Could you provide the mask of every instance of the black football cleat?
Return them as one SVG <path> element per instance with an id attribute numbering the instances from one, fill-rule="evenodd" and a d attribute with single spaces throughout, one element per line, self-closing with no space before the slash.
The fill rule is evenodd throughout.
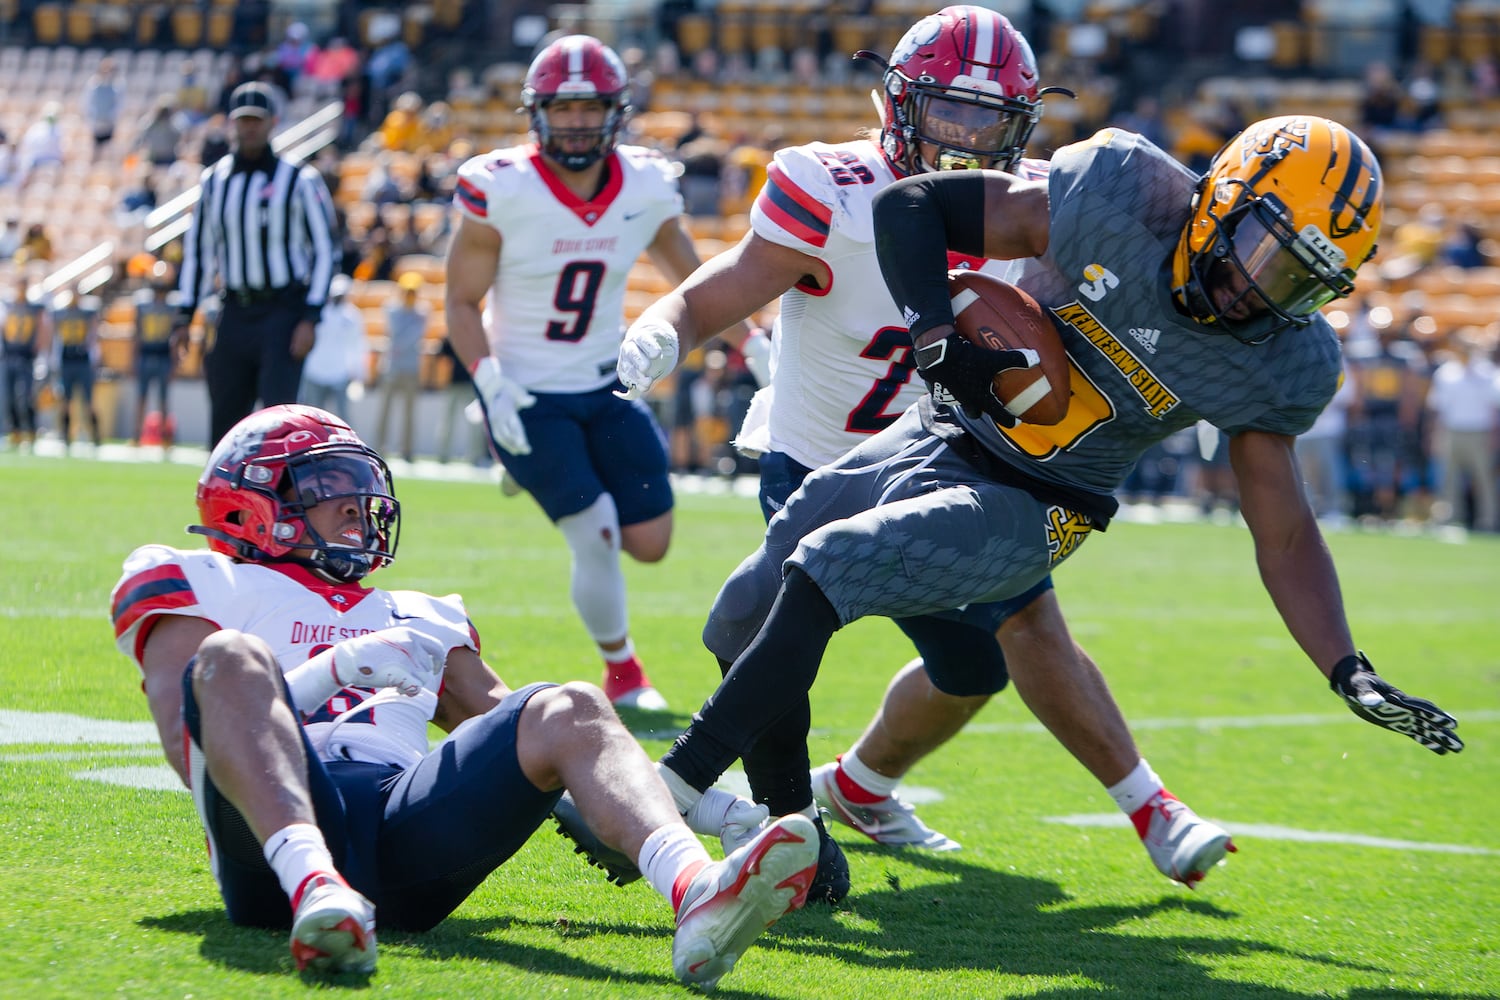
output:
<path id="1" fill-rule="evenodd" d="M 557 832 L 573 841 L 575 853 L 583 855 L 589 864 L 604 871 L 608 881 L 622 887 L 641 878 L 642 874 L 635 862 L 620 851 L 606 844 L 590 829 L 581 816 L 570 794 L 565 791 L 553 809 L 553 817 L 557 824 Z"/>

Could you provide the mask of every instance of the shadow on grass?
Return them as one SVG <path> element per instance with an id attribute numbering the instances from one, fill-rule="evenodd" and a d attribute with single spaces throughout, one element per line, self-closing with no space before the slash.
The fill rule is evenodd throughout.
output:
<path id="1" fill-rule="evenodd" d="M 501 964 L 530 972 L 563 976 L 585 981 L 636 983 L 651 986 L 680 988 L 670 970 L 671 927 L 652 928 L 581 921 L 565 923 L 518 920 L 503 915 L 490 918 L 450 917 L 429 933 L 379 932 L 383 956 L 391 948 L 429 960 L 457 958 Z M 201 955 L 212 963 L 254 974 L 283 976 L 294 973 L 285 932 L 234 926 L 220 909 L 201 909 L 138 920 L 141 927 L 201 937 Z M 658 936 L 664 940 L 663 975 L 634 972 L 615 965 L 600 965 L 556 950 L 504 939 L 503 934 L 512 927 L 550 930 L 564 937 Z M 309 974 L 306 978 L 352 988 L 368 987 L 368 977 L 356 975 L 316 976 Z"/>
<path id="2" fill-rule="evenodd" d="M 857 891 L 836 912 L 816 905 L 784 918 L 771 933 L 781 950 L 871 971 L 950 973 L 971 970 L 1016 978 L 1013 992 L 1000 983 L 998 995 L 1022 994 L 1040 1000 L 1070 1000 L 1103 994 L 1122 997 L 1204 1000 L 1267 1000 L 1308 996 L 1307 992 L 1224 979 L 1221 966 L 1236 959 L 1268 956 L 1309 967 L 1324 967 L 1382 978 L 1398 974 L 1393 969 L 1292 950 L 1252 939 L 1256 928 L 1244 924 L 1238 914 L 1210 900 L 1171 895 L 1138 905 L 1079 905 L 1054 881 L 979 867 L 948 856 L 903 851 L 899 861 L 952 879 L 905 889 L 893 870 L 882 883 Z M 412 957 L 490 962 L 536 974 L 555 975 L 585 982 L 613 982 L 680 990 L 669 968 L 671 927 L 574 919 L 565 922 L 500 916 L 454 916 L 424 934 L 381 933 L 381 943 Z M 283 934 L 236 927 L 216 908 L 141 919 L 143 927 L 201 936 L 203 957 L 215 963 L 259 974 L 287 974 L 292 966 Z M 562 939 L 660 939 L 663 951 L 661 974 L 601 964 L 546 946 L 514 939 L 548 932 Z M 1383 997 L 1428 1000 L 1493 1000 L 1493 996 L 1372 987 L 1349 987 L 1349 1000 Z M 1155 917 L 1193 926 L 1191 933 L 1171 933 L 1145 923 Z M 1051 985 L 1036 993 L 1036 978 L 1076 980 L 1078 985 Z M 878 847 L 859 845 L 850 852 L 891 857 Z M 339 976 L 339 985 L 362 987 L 365 982 Z M 732 976 L 723 993 L 736 996 Z"/>
<path id="3" fill-rule="evenodd" d="M 864 968 L 942 973 L 970 969 L 1021 977 L 1080 978 L 1088 982 L 1033 992 L 1018 981 L 1016 989 L 1037 1000 L 1058 1000 L 1103 994 L 1134 998 L 1190 998 L 1194 1000 L 1265 1000 L 1308 995 L 1263 985 L 1225 980 L 1218 967 L 1228 958 L 1270 955 L 1293 962 L 1385 977 L 1397 974 L 1390 968 L 1294 951 L 1252 939 L 1254 928 L 1215 902 L 1173 895 L 1142 905 L 1078 905 L 1056 882 L 975 866 L 946 855 L 910 851 L 899 854 L 900 862 L 953 877 L 949 883 L 902 889 L 898 875 L 888 870 L 882 883 L 855 892 L 840 908 L 856 919 L 837 918 L 824 907 L 810 907 L 777 925 L 781 946 Z M 1355 987 L 1348 997 L 1410 997 L 1425 1000 L 1493 1000 L 1479 995 Z M 1179 913 L 1204 928 L 1201 933 L 1175 934 L 1140 925 L 1148 919 Z M 851 852 L 892 857 L 879 847 L 858 845 Z"/>

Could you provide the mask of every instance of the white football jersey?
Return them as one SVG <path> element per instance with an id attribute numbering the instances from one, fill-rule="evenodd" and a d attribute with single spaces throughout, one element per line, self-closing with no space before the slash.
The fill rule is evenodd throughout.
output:
<path id="1" fill-rule="evenodd" d="M 450 649 L 463 645 L 478 651 L 478 642 L 458 594 L 440 598 L 412 591 L 386 591 L 356 584 L 330 584 L 298 564 L 244 564 L 214 552 L 147 545 L 132 551 L 110 597 L 117 647 L 139 664 L 148 624 L 164 614 L 203 618 L 221 627 L 257 635 L 270 645 L 284 673 L 341 640 L 401 624 L 403 619 L 420 618 L 433 634 L 446 636 Z M 412 697 L 360 687 L 346 687 L 306 720 L 307 732 L 325 760 L 349 759 L 405 765 L 429 751 L 428 724 L 436 709 L 439 692 L 427 689 Z"/>
<path id="2" fill-rule="evenodd" d="M 832 276 L 827 289 L 799 285 L 783 294 L 773 340 L 773 375 L 769 409 L 769 450 L 779 451 L 811 469 L 826 464 L 891 423 L 927 390 L 912 361 L 907 326 L 884 284 L 875 250 L 872 205 L 874 197 L 898 177 L 877 144 L 866 139 L 834 144 L 816 142 L 777 151 L 751 212 L 752 229 L 762 238 L 823 260 Z M 975 267 L 999 274 L 1006 265 L 953 254 L 949 266 Z M 1027 160 L 1023 168 L 1045 171 L 1045 163 Z"/>
<path id="3" fill-rule="evenodd" d="M 672 165 L 660 154 L 642 147 L 621 145 L 608 157 L 608 176 L 603 190 L 591 201 L 582 201 L 561 182 L 534 143 L 498 150 L 472 158 L 460 167 L 454 203 L 471 220 L 494 227 L 503 237 L 500 261 L 483 316 L 490 348 L 506 375 L 531 391 L 572 393 L 595 390 L 614 381 L 619 346 L 624 332 L 624 301 L 629 271 L 665 222 L 684 210 Z"/>

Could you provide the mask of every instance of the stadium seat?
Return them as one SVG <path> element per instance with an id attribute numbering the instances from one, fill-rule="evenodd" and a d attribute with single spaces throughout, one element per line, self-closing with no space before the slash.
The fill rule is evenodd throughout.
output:
<path id="1" fill-rule="evenodd" d="M 93 41 L 96 15 L 95 4 L 67 4 L 65 23 L 65 36 L 69 44 L 79 46 L 88 45 Z"/>
<path id="2" fill-rule="evenodd" d="M 33 31 L 36 41 L 43 45 L 55 45 L 61 42 L 64 32 L 64 12 L 62 3 L 41 3 L 33 10 Z"/>
<path id="3" fill-rule="evenodd" d="M 676 26 L 678 48 L 682 54 L 690 59 L 698 53 L 711 47 L 713 26 L 709 17 L 704 13 L 683 14 L 678 20 Z"/>
<path id="4" fill-rule="evenodd" d="M 160 33 L 161 20 L 164 15 L 161 7 L 145 6 L 135 10 L 133 30 L 133 38 L 136 44 L 145 48 L 156 44 Z"/>
<path id="5" fill-rule="evenodd" d="M 204 39 L 204 12 L 196 7 L 176 7 L 171 11 L 170 18 L 173 40 L 177 46 L 188 48 L 197 47 Z"/>
<path id="6" fill-rule="evenodd" d="M 399 279 L 403 275 L 409 273 L 418 273 L 429 285 L 442 285 L 446 279 L 445 260 L 441 257 L 429 254 L 408 254 L 399 258 L 392 269 L 393 278 Z"/>
<path id="7" fill-rule="evenodd" d="M 228 47 L 233 36 L 234 22 L 234 13 L 232 9 L 216 6 L 207 13 L 206 40 L 212 48 L 221 50 Z"/>

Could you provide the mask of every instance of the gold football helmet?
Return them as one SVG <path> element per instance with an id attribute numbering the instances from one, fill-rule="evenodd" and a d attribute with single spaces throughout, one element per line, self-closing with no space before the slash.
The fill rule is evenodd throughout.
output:
<path id="1" fill-rule="evenodd" d="M 1195 191 L 1191 216 L 1181 236 L 1173 260 L 1174 295 L 1194 320 L 1254 343 L 1290 325 L 1305 325 L 1326 303 L 1351 293 L 1358 268 L 1374 255 L 1382 213 L 1383 186 L 1379 164 L 1369 147 L 1346 126 L 1310 114 L 1271 118 L 1250 125 L 1220 149 Z M 1281 322 L 1260 322 L 1268 314 Z"/>

